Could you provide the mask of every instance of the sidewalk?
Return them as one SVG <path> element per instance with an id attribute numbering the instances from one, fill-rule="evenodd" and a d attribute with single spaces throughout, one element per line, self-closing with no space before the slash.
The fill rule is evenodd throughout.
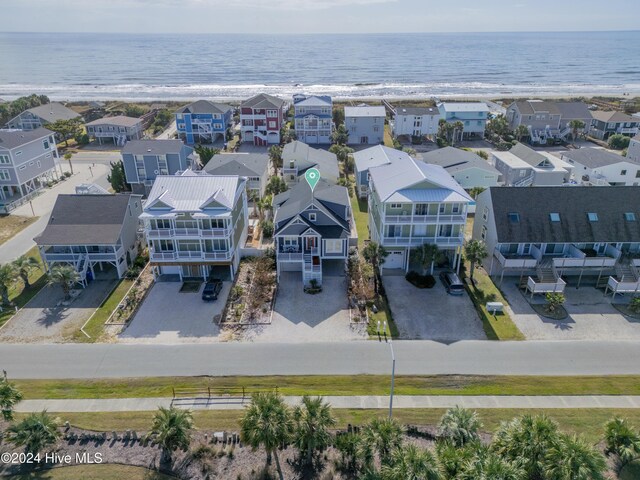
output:
<path id="1" fill-rule="evenodd" d="M 447 408 L 459 406 L 475 409 L 528 409 L 532 408 L 551 409 L 601 408 L 632 409 L 640 408 L 640 396 L 405 396 L 399 395 L 394 397 L 394 408 Z M 24 400 L 16 406 L 16 412 L 29 412 L 47 410 L 53 412 L 105 412 L 152 411 L 161 406 L 168 407 L 172 405 L 182 408 L 196 410 L 240 410 L 250 403 L 250 398 L 231 397 L 174 399 L 170 398 L 148 398 L 98 399 Z M 325 396 L 324 398 L 333 408 L 344 409 L 387 409 L 389 405 L 389 396 Z M 283 397 L 288 405 L 298 405 L 303 397 L 298 396 Z"/>

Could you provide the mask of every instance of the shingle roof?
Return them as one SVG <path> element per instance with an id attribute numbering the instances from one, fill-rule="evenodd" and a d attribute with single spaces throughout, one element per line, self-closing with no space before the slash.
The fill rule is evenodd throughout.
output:
<path id="1" fill-rule="evenodd" d="M 405 152 L 381 145 L 377 145 L 353 153 L 355 165 L 358 172 L 362 172 L 374 167 L 390 163 L 395 160 L 401 159 L 408 156 Z"/>
<path id="2" fill-rule="evenodd" d="M 512 147 L 509 152 L 522 160 L 531 166 L 536 166 L 545 161 L 546 157 L 542 154 L 521 143 L 518 143 Z"/>
<path id="3" fill-rule="evenodd" d="M 185 113 L 204 114 L 211 113 L 219 114 L 223 114 L 234 109 L 230 106 L 225 104 L 216 103 L 206 100 L 199 100 L 179 109 L 176 113 Z"/>
<path id="4" fill-rule="evenodd" d="M 529 100 L 519 100 L 514 102 L 521 114 L 527 115 L 536 113 L 537 112 L 547 112 L 551 114 L 560 114 L 560 111 L 557 106 L 556 102 L 549 101 Z"/>
<path id="5" fill-rule="evenodd" d="M 489 108 L 486 103 L 482 102 L 443 102 L 438 105 L 443 107 L 445 111 L 452 112 L 490 112 Z"/>
<path id="6" fill-rule="evenodd" d="M 155 139 L 151 140 L 132 140 L 126 143 L 122 150 L 122 153 L 135 154 L 141 155 L 145 154 L 154 155 L 164 155 L 170 153 L 172 154 L 181 152 L 184 145 L 181 140 L 173 139 Z"/>
<path id="7" fill-rule="evenodd" d="M 491 187 L 489 191 L 496 224 L 498 243 L 555 243 L 626 242 L 640 242 L 640 187 L 627 186 L 599 187 L 578 186 L 574 187 Z M 519 213 L 520 221 L 516 223 L 509 222 L 508 213 Z M 549 213 L 559 213 L 561 222 L 550 222 Z M 591 212 L 598 214 L 598 221 L 591 223 L 586 215 Z M 626 221 L 624 213 L 635 213 L 636 221 Z"/>
<path id="8" fill-rule="evenodd" d="M 81 115 L 59 103 L 52 102 L 48 104 L 38 106 L 27 110 L 29 112 L 43 119 L 47 122 L 54 122 L 58 120 L 68 120 L 81 117 Z"/>
<path id="9" fill-rule="evenodd" d="M 475 153 L 452 147 L 447 147 L 429 152 L 422 155 L 424 162 L 430 164 L 439 165 L 446 169 L 449 173 L 460 171 L 470 168 L 477 168 L 500 176 L 500 172 Z"/>
<path id="10" fill-rule="evenodd" d="M 386 117 L 386 112 L 385 107 L 381 106 L 354 106 L 356 107 L 345 106 L 344 109 L 345 118 L 360 117 Z"/>
<path id="11" fill-rule="evenodd" d="M 128 205 L 131 197 L 142 198 L 137 195 L 124 194 L 112 195 L 83 195 L 61 194 L 57 198 L 48 223 L 41 235 L 34 239 L 38 245 L 111 245 L 116 244 L 121 232 Z"/>
<path id="12" fill-rule="evenodd" d="M 629 160 L 622 156 L 603 149 L 593 148 L 580 148 L 563 152 L 561 157 L 570 159 L 589 168 L 596 168 L 615 164 Z"/>
<path id="13" fill-rule="evenodd" d="M 132 127 L 138 124 L 142 123 L 142 119 L 138 118 L 131 117 L 125 116 L 114 116 L 112 117 L 106 117 L 98 119 L 86 124 L 87 126 L 108 125 L 114 125 L 128 127 Z"/>
<path id="14" fill-rule="evenodd" d="M 294 160 L 298 169 L 300 175 L 310 168 L 315 167 L 320 171 L 321 177 L 328 179 L 337 179 L 339 175 L 339 169 L 336 155 L 325 150 L 311 147 L 305 143 L 298 141 L 293 141 L 285 145 L 282 152 L 282 157 L 285 167 L 289 161 Z"/>
<path id="15" fill-rule="evenodd" d="M 52 135 L 52 132 L 45 128 L 41 127 L 34 130 L 29 130 L 25 131 L 21 130 L 0 130 L 0 148 L 12 149 L 36 140 L 47 137 Z"/>
<path id="16" fill-rule="evenodd" d="M 592 114 L 587 105 L 583 102 L 557 102 L 556 106 L 560 113 L 563 120 L 580 119 L 588 119 L 592 118 Z"/>
<path id="17" fill-rule="evenodd" d="M 438 107 L 412 107 L 396 106 L 396 115 L 412 115 L 416 116 L 429 115 L 440 115 Z"/>
<path id="18" fill-rule="evenodd" d="M 272 96 L 264 93 L 261 93 L 242 102 L 240 107 L 256 108 L 263 109 L 267 108 L 271 108 L 280 109 L 285 103 L 285 101 L 277 97 Z"/>
<path id="19" fill-rule="evenodd" d="M 619 123 L 638 122 L 639 120 L 628 115 L 622 112 L 616 111 L 592 111 L 592 117 L 600 121 L 607 122 Z"/>
<path id="20" fill-rule="evenodd" d="M 269 158 L 268 154 L 254 153 L 231 153 L 229 154 L 222 154 L 214 155 L 204 167 L 204 171 L 213 175 L 229 175 L 252 176 L 262 176 L 268 170 Z"/>

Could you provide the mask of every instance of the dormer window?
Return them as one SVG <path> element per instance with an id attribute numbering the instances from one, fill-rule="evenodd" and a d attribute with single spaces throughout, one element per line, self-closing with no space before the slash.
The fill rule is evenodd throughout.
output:
<path id="1" fill-rule="evenodd" d="M 515 212 L 512 212 L 508 213 L 508 218 L 510 222 L 510 223 L 515 224 L 519 223 L 520 221 L 519 213 Z"/>
<path id="2" fill-rule="evenodd" d="M 311 222 L 315 222 L 316 220 L 316 213 L 309 213 L 309 219 Z"/>
<path id="3" fill-rule="evenodd" d="M 631 222 L 636 221 L 636 218 L 635 213 L 631 212 L 627 212 L 623 214 L 626 221 Z"/>
<path id="4" fill-rule="evenodd" d="M 550 213 L 549 215 L 551 223 L 552 222 L 560 222 L 560 214 L 558 213 Z"/>
<path id="5" fill-rule="evenodd" d="M 596 222 L 598 221 L 598 217 L 597 213 L 592 212 L 588 212 L 590 213 L 587 213 L 588 220 L 591 222 Z"/>

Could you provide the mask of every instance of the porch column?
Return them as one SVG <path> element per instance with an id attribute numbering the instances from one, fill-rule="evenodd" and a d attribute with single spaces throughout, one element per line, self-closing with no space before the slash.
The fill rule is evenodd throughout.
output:
<path id="1" fill-rule="evenodd" d="M 410 246 L 407 249 L 407 256 L 405 273 L 407 273 L 409 272 L 409 268 L 411 251 Z"/>
<path id="2" fill-rule="evenodd" d="M 461 247 L 458 247 L 457 255 L 458 255 L 456 271 L 457 274 L 459 274 L 461 264 L 462 252 Z"/>

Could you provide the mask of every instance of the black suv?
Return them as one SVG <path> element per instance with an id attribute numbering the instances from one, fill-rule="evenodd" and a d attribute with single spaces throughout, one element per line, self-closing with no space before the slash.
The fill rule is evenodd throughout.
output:
<path id="1" fill-rule="evenodd" d="M 205 285 L 202 294 L 202 300 L 207 301 L 213 301 L 217 300 L 219 294 L 222 289 L 223 285 L 222 281 L 218 279 L 210 279 Z"/>

